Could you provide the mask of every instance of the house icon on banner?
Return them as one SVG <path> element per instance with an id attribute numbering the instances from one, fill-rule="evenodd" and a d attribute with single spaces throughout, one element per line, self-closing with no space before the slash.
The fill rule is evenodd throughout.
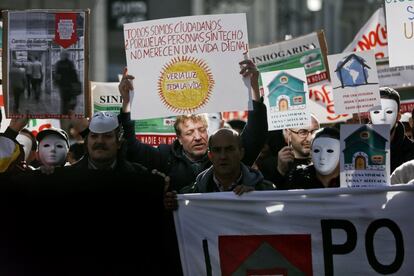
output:
<path id="1" fill-rule="evenodd" d="M 284 111 L 302 109 L 306 107 L 306 91 L 304 91 L 304 81 L 289 74 L 283 71 L 274 77 L 272 81 L 268 85 L 269 95 L 268 93 L 269 107 L 275 107 L 277 111 Z"/>
<path id="2" fill-rule="evenodd" d="M 361 57 L 355 54 L 351 54 L 343 58 L 340 62 L 339 61 L 335 70 L 337 77 L 341 84 L 340 88 L 348 87 L 348 86 L 352 87 L 370 84 L 375 84 L 373 83 L 368 83 L 368 69 L 372 69 L 366 63 L 366 61 Z"/>
<path id="3" fill-rule="evenodd" d="M 345 170 L 385 170 L 386 166 L 386 152 L 385 148 L 387 140 L 368 125 L 364 125 L 359 128 L 344 140 L 345 144 L 344 155 L 344 164 Z"/>

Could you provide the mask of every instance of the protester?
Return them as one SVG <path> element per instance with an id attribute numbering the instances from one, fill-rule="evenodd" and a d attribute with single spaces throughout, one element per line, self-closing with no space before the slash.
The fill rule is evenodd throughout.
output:
<path id="1" fill-rule="evenodd" d="M 404 127 L 400 121 L 399 123 L 400 111 L 400 97 L 397 91 L 388 87 L 380 87 L 381 104 L 382 108 L 381 110 L 370 111 L 370 119 L 372 124 L 386 124 L 390 125 L 390 142 L 391 172 L 392 172 L 400 165 L 414 158 L 414 144 L 405 134 Z"/>
<path id="2" fill-rule="evenodd" d="M 208 147 L 209 147 L 208 157 L 213 165 L 199 174 L 196 179 L 195 183 L 191 186 L 186 186 L 179 193 L 202 193 L 232 191 L 238 195 L 242 195 L 243 193 L 255 190 L 272 190 L 276 187 L 270 182 L 265 180 L 260 172 L 250 168 L 242 163 L 244 149 L 239 135 L 237 131 L 223 128 L 216 131 L 213 135 L 209 137 Z M 177 208 L 176 192 L 172 191 L 165 194 L 164 202 L 167 209 L 173 210 Z"/>
<path id="3" fill-rule="evenodd" d="M 59 89 L 60 96 L 61 102 L 61 114 L 69 114 L 69 111 L 75 109 L 76 103 L 77 91 L 74 91 L 74 89 L 78 89 L 77 84 L 79 84 L 79 79 L 75 67 L 74 63 L 70 60 L 69 56 L 69 52 L 66 50 L 62 50 L 60 56 L 60 60 L 55 64 L 55 68 L 54 79 Z"/>
<path id="4" fill-rule="evenodd" d="M 121 120 L 125 132 L 125 136 L 128 144 L 128 156 L 130 160 L 139 162 L 150 168 L 155 168 L 169 175 L 171 179 L 171 188 L 178 191 L 182 188 L 193 184 L 196 177 L 199 173 L 210 167 L 211 163 L 208 159 L 207 155 L 208 125 L 205 116 L 201 115 L 188 115 L 178 116 L 174 125 L 177 137 L 173 145 L 160 145 L 157 149 L 137 141 L 134 130 L 134 122 L 130 120 L 130 101 L 129 92 L 133 89 L 132 84 L 129 80 L 133 80 L 133 76 L 129 76 L 125 69 L 119 88 L 123 101 L 122 105 Z M 245 151 L 243 162 L 247 165 L 251 165 L 257 157 L 266 139 L 267 128 L 266 109 L 264 104 L 260 100 L 260 95 L 258 81 L 259 73 L 254 63 L 250 60 L 246 60 L 239 63 L 243 68 L 240 73 L 244 77 L 250 77 L 252 88 L 253 110 L 249 111 L 248 122 L 241 136 Z"/>
<path id="5" fill-rule="evenodd" d="M 69 149 L 69 143 L 68 136 L 64 130 L 56 128 L 49 128 L 41 131 L 37 134 L 36 138 L 39 144 L 38 146 L 37 159 L 41 162 L 42 166 L 48 168 L 52 168 L 61 167 L 65 165 L 67 156 Z"/>
<path id="6" fill-rule="evenodd" d="M 340 142 L 340 137 L 338 129 L 326 127 L 320 130 L 316 133 L 312 143 L 312 164 L 290 171 L 287 177 L 287 189 L 302 189 L 325 188 L 338 187 L 340 186 L 339 175 Z"/>
<path id="7" fill-rule="evenodd" d="M 25 155 L 25 162 L 29 165 L 36 159 L 37 143 L 36 139 L 32 132 L 25 128 L 24 127 L 19 133 L 16 138 L 16 139 L 23 147 Z"/>
<path id="8" fill-rule="evenodd" d="M 274 183 L 280 189 L 285 189 L 286 176 L 290 171 L 294 170 L 303 165 L 307 165 L 311 163 L 311 144 L 315 133 L 320 127 L 317 119 L 312 114 L 311 119 L 311 124 L 309 127 L 300 129 L 296 128 L 288 129 L 283 130 L 283 137 L 280 132 L 272 137 L 280 141 L 278 142 L 270 141 L 267 143 L 272 144 L 272 148 L 279 149 L 281 145 L 286 144 L 278 152 L 274 151 L 273 155 L 269 153 L 258 165 L 260 170 L 264 174 L 264 178 Z"/>
<path id="9" fill-rule="evenodd" d="M 244 149 L 237 131 L 230 129 L 220 129 L 209 138 L 209 149 L 208 156 L 213 165 L 198 175 L 195 184 L 191 187 L 184 187 L 181 193 L 198 192 L 209 192 L 232 191 L 239 195 L 245 192 L 255 190 L 271 190 L 275 188 L 271 182 L 265 180 L 260 172 L 252 169 L 242 163 Z"/>

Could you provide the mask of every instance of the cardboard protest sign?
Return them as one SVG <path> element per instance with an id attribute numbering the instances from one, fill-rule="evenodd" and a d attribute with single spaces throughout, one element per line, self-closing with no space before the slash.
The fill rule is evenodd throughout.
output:
<path id="1" fill-rule="evenodd" d="M 324 33 L 320 31 L 293 39 L 261 47 L 254 48 L 250 50 L 250 56 L 258 68 L 260 72 L 264 72 L 297 68 L 304 67 L 306 72 L 307 82 L 309 86 L 320 85 L 329 81 L 329 72 L 327 68 L 327 61 L 326 57 L 327 53 L 327 48 Z"/>
<path id="2" fill-rule="evenodd" d="M 173 126 L 175 121 L 175 117 L 170 117 L 166 118 L 158 118 L 142 120 L 135 120 L 135 129 L 136 137 L 142 142 L 153 146 L 157 146 L 161 144 L 172 144 L 176 137 L 175 131 Z M 118 83 L 96 82 L 91 82 L 93 105 L 93 112 L 102 111 L 110 111 L 118 114 L 122 105 L 122 98 L 119 93 L 118 88 Z"/>
<path id="3" fill-rule="evenodd" d="M 244 53 L 248 51 L 248 40 L 245 14 L 228 14 L 224 15 L 212 15 L 172 18 L 124 24 L 124 35 L 128 73 L 135 76 L 134 84 L 135 92 L 131 102 L 131 118 L 136 119 L 163 117 L 179 114 L 244 110 L 249 109 L 250 83 L 241 77 L 239 64 L 244 58 Z"/>
<path id="4" fill-rule="evenodd" d="M 341 187 L 365 187 L 388 186 L 390 182 L 390 125 L 354 125 L 346 124 L 341 126 L 340 135 L 341 150 L 340 163 L 340 179 Z"/>
<path id="5" fill-rule="evenodd" d="M 329 65 L 335 105 L 335 113 L 342 114 L 358 113 L 381 108 L 376 64 L 373 50 L 360 52 L 336 54 L 328 56 Z"/>
<path id="6" fill-rule="evenodd" d="M 294 69 L 261 73 L 261 77 L 263 82 L 264 94 L 264 102 L 267 107 L 268 130 L 273 130 L 289 128 L 301 128 L 309 126 L 311 122 L 310 113 L 308 106 L 309 98 L 308 87 L 306 81 L 305 71 L 303 67 Z"/>
<path id="7" fill-rule="evenodd" d="M 326 85 L 322 85 L 314 86 L 309 88 L 309 108 L 311 112 L 318 120 L 320 124 L 327 124 L 341 122 L 345 121 L 352 118 L 352 114 L 335 114 L 334 103 L 333 99 L 332 86 L 328 84 L 324 84 Z"/>
<path id="8" fill-rule="evenodd" d="M 414 55 L 411 53 L 414 46 L 414 6 L 412 1 L 401 1 L 385 0 L 385 6 L 388 38 L 389 44 L 389 62 L 391 67 L 410 65 L 414 65 Z"/>
<path id="9" fill-rule="evenodd" d="M 27 10 L 25 11 L 3 11 L 4 38 L 3 45 L 3 59 L 5 71 L 3 85 L 5 100 L 6 113 L 8 117 L 20 117 L 24 114 L 30 118 L 69 118 L 68 110 L 75 110 L 75 116 L 82 117 L 86 114 L 89 102 L 88 87 L 88 32 L 89 10 Z"/>
<path id="10" fill-rule="evenodd" d="M 360 30 L 357 34 L 352 42 L 345 48 L 343 52 L 360 51 L 364 51 L 373 49 L 375 52 L 375 59 L 384 59 L 388 58 L 388 49 L 387 30 L 383 8 L 379 8 L 368 20 L 365 24 Z"/>

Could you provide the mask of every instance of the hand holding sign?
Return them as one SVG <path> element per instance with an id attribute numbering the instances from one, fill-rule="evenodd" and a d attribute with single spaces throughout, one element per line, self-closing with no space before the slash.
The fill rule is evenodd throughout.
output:
<path id="1" fill-rule="evenodd" d="M 121 81 L 118 87 L 122 98 L 122 111 L 125 112 L 130 112 L 130 94 L 133 90 L 133 86 L 132 81 L 135 77 L 131 75 L 128 75 L 128 70 L 126 67 L 123 72 Z"/>

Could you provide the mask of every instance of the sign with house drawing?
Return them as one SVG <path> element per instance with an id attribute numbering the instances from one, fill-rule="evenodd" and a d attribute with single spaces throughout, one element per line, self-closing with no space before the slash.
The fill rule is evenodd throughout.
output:
<path id="1" fill-rule="evenodd" d="M 381 108 L 376 63 L 373 50 L 369 51 L 348 53 L 344 53 L 328 56 L 328 60 L 335 104 L 335 114 L 345 114 L 365 112 Z"/>
<path id="2" fill-rule="evenodd" d="M 389 185 L 390 169 L 389 125 L 370 125 L 341 125 L 341 130 L 340 137 L 341 141 L 340 174 L 341 186 L 346 187 L 368 187 L 385 186 Z"/>
<path id="3" fill-rule="evenodd" d="M 263 84 L 265 99 L 264 101 L 267 107 L 267 114 L 269 130 L 274 130 L 278 129 L 302 127 L 306 127 L 310 125 L 310 115 L 308 105 L 309 99 L 308 88 L 304 67 L 287 70 L 266 72 L 261 74 Z"/>

